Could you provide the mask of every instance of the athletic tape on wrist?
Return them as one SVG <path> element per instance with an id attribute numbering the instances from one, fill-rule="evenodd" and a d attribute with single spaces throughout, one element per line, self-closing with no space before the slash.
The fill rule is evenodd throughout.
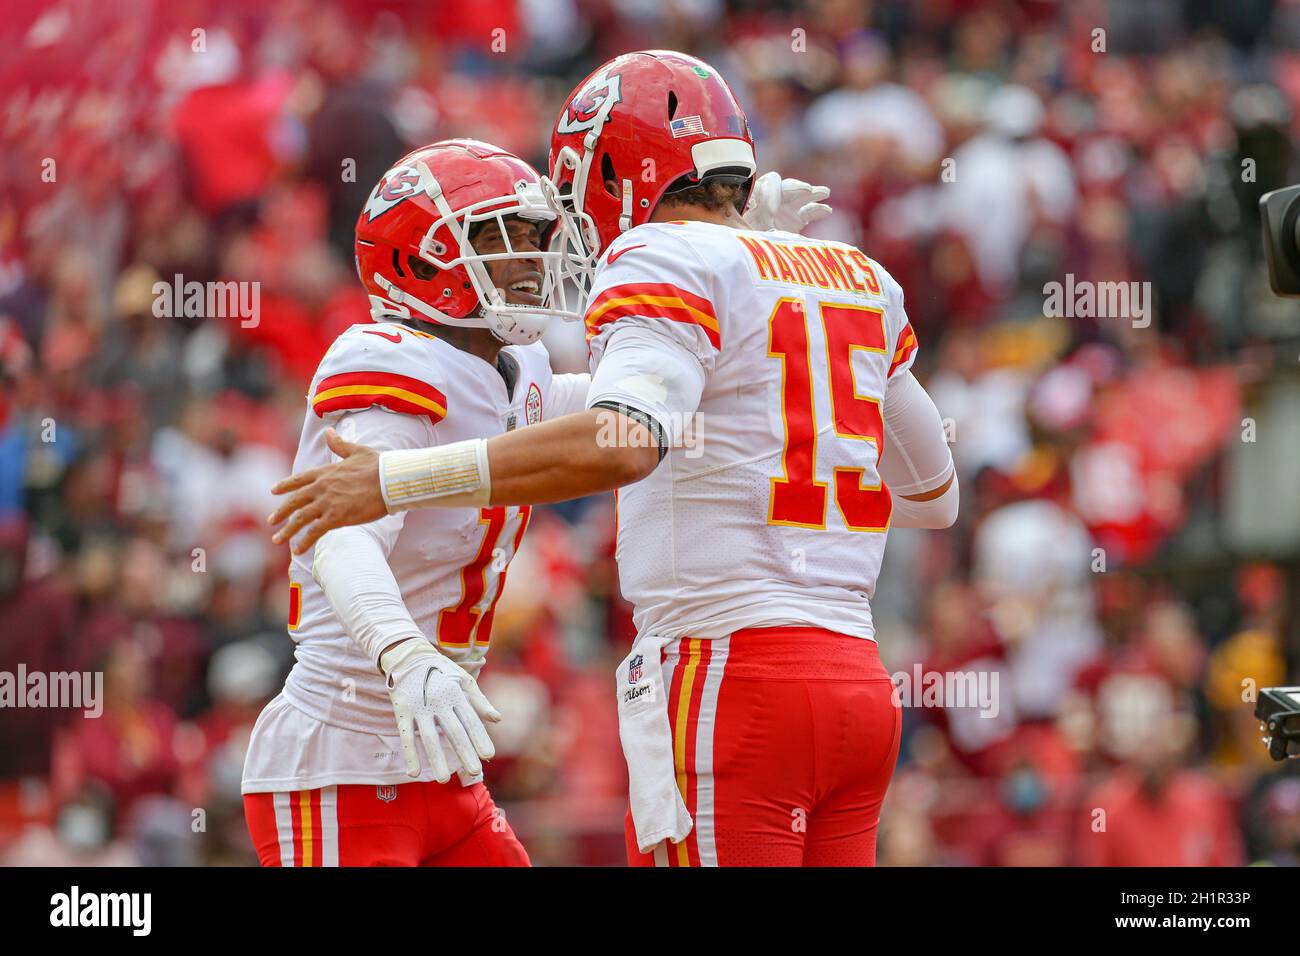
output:
<path id="1" fill-rule="evenodd" d="M 380 456 L 380 476 L 382 493 L 389 514 L 429 504 L 447 507 L 473 506 L 485 507 L 491 499 L 486 440 L 474 439 L 434 448 L 384 451 Z"/>

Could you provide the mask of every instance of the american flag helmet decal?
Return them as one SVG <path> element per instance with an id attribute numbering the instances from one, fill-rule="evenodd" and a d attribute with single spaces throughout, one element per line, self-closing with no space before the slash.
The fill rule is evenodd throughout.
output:
<path id="1" fill-rule="evenodd" d="M 700 115 L 694 115 L 671 120 L 670 125 L 671 134 L 675 138 L 690 135 L 704 135 L 705 131 Z"/>

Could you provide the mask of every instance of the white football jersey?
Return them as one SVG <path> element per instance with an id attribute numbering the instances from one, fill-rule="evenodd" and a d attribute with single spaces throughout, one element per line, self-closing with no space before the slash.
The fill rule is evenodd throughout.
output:
<path id="1" fill-rule="evenodd" d="M 917 347 L 898 284 L 881 266 L 850 245 L 782 232 L 752 232 L 701 222 L 643 224 L 618 237 L 599 266 L 585 315 L 594 373 L 589 405 L 612 396 L 598 367 L 606 353 L 617 364 L 619 329 L 641 330 L 624 338 L 644 349 L 649 331 L 703 371 L 703 389 L 695 415 L 683 423 L 662 423 L 676 437 L 666 457 L 649 477 L 619 491 L 617 554 L 623 595 L 634 604 L 637 631 L 667 636 L 720 637 L 749 626 L 809 625 L 873 639 L 871 604 L 890 522 L 891 498 L 876 469 L 883 439 L 882 402 L 888 380 L 911 367 Z M 614 397 L 651 414 L 640 399 L 655 392 L 646 375 L 631 375 L 627 392 Z"/>
<path id="2" fill-rule="evenodd" d="M 501 349 L 518 372 L 511 394 L 496 367 L 423 331 L 396 324 L 353 325 L 333 343 L 314 376 L 294 468 L 295 473 L 336 460 L 325 443 L 325 428 L 339 427 L 344 437 L 379 449 L 416 448 L 496 435 L 583 407 L 586 376 L 556 376 L 553 382 L 546 349 L 540 343 Z M 399 783 L 407 780 L 397 741 L 394 714 L 381 672 L 346 631 L 312 574 L 314 549 L 292 559 L 289 574 L 290 599 L 289 632 L 295 643 L 295 664 L 281 693 L 260 716 L 245 766 L 244 791 L 297 790 L 342 783 Z M 476 674 L 489 647 L 493 614 L 505 582 L 507 566 L 521 543 L 529 518 L 529 507 L 427 508 L 389 516 L 377 522 L 389 547 L 388 562 L 410 615 L 425 636 L 451 658 Z M 446 746 L 449 766 L 459 765 Z M 426 765 L 421 779 L 433 778 Z"/>

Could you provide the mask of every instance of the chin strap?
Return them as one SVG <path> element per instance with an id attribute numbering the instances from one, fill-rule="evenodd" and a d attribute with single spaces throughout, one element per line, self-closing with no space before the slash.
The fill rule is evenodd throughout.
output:
<path id="1" fill-rule="evenodd" d="M 376 303 L 377 297 L 371 295 L 372 305 L 371 312 L 374 317 L 377 308 L 382 312 L 399 315 L 403 318 L 411 318 L 412 308 L 437 324 L 466 328 L 488 328 L 487 323 L 480 317 L 454 318 L 432 307 L 417 297 L 408 293 L 395 285 L 378 273 L 374 273 L 374 282 L 387 294 L 387 299 L 378 299 L 382 305 Z M 383 308 L 389 305 L 393 308 Z"/>
<path id="2" fill-rule="evenodd" d="M 437 321 L 442 321 L 447 318 L 444 314 L 434 309 L 416 297 L 409 294 L 388 280 L 379 273 L 375 273 L 373 279 L 376 285 L 384 291 L 389 301 L 400 309 L 405 316 L 409 317 L 412 308 L 428 317 Z"/>

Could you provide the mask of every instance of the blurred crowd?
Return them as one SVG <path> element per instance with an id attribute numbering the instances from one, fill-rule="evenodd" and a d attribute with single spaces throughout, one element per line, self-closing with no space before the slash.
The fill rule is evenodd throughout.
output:
<path id="1" fill-rule="evenodd" d="M 889 670 L 998 674 L 997 715 L 963 707 L 906 709 L 903 748 L 881 826 L 883 865 L 1220 865 L 1300 863 L 1300 772 L 1270 764 L 1259 742 L 1250 688 L 1300 680 L 1296 635 L 1300 548 L 1258 555 L 1224 541 L 1225 467 L 1253 391 L 1295 371 L 1295 308 L 1269 296 L 1259 245 L 1258 196 L 1300 175 L 1291 145 L 1300 122 L 1300 4 L 1290 0 L 809 0 L 427 0 L 18 0 L 0 22 L 0 668 L 103 672 L 106 704 L 98 720 L 59 709 L 0 709 L 0 863 L 250 864 L 238 788 L 251 723 L 292 664 L 285 551 L 268 542 L 269 487 L 289 470 L 313 370 L 332 338 L 368 313 L 352 264 L 352 225 L 370 187 L 406 148 L 455 135 L 494 141 L 544 167 L 549 127 L 572 84 L 612 54 L 647 47 L 683 49 L 715 63 L 746 105 L 762 167 L 830 186 L 835 213 L 813 232 L 858 243 L 900 281 L 922 347 L 917 370 L 947 420 L 964 491 L 955 530 L 892 533 L 873 606 Z M 594 499 L 538 511 L 499 608 L 483 688 L 504 713 L 488 783 L 537 863 L 619 864 L 626 790 L 609 681 L 633 633 L 617 589 L 610 501 Z M 1066 279 L 1151 283 L 1151 321 L 1046 315 L 1043 285 Z M 155 314 L 155 282 L 259 281 L 259 321 Z M 547 335 L 557 370 L 581 370 L 587 356 L 579 329 L 561 326 Z"/>

